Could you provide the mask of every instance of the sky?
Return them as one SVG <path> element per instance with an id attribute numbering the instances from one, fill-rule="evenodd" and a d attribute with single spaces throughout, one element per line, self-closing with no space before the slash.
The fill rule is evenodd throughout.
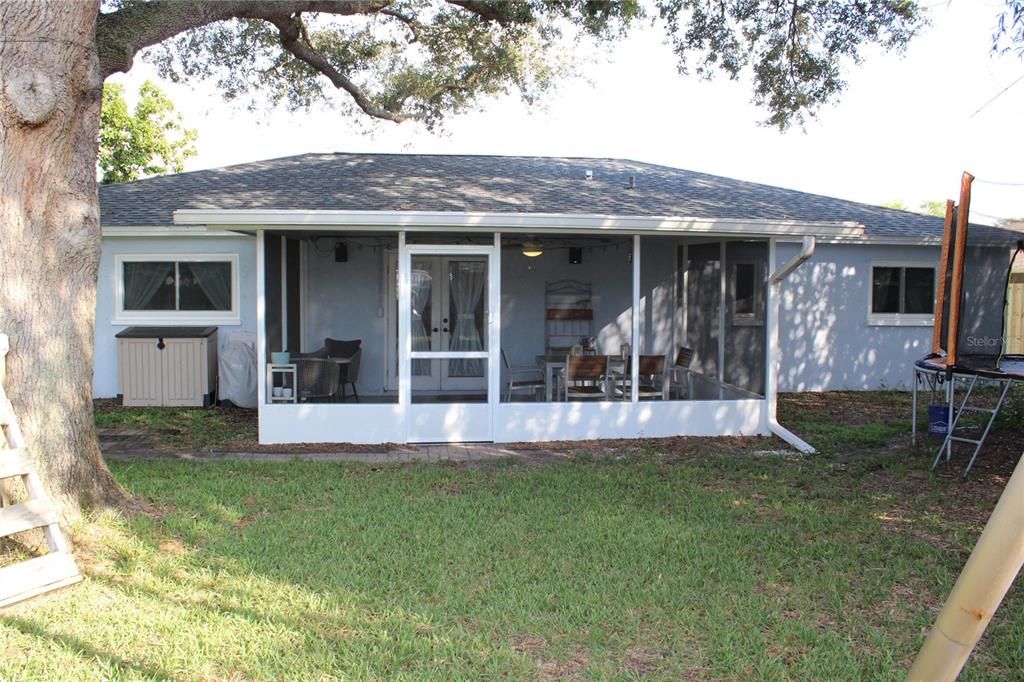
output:
<path id="1" fill-rule="evenodd" d="M 223 101 L 210 84 L 177 85 L 159 80 L 150 66 L 138 58 L 131 72 L 111 78 L 133 93 L 144 80 L 153 79 L 170 95 L 187 126 L 199 129 L 198 155 L 185 163 L 188 171 L 311 152 L 431 153 L 606 157 L 633 159 L 874 204 L 898 201 L 913 209 L 926 200 L 957 199 L 962 171 L 976 175 L 972 198 L 972 220 L 991 223 L 1000 218 L 1024 217 L 1024 78 L 1024 61 L 1015 54 L 991 56 L 991 36 L 1002 0 L 952 0 L 931 3 L 932 26 L 915 39 L 904 55 L 873 53 L 846 71 L 848 90 L 803 128 L 782 132 L 758 124 L 767 114 L 750 104 L 750 80 L 729 81 L 723 76 L 710 82 L 678 74 L 675 59 L 657 28 L 641 30 L 583 69 L 585 78 L 564 83 L 539 107 L 529 108 L 513 96 L 486 102 L 482 110 L 450 118 L 444 134 L 433 134 L 414 123 L 374 123 L 370 133 L 328 109 L 291 113 L 282 110 L 251 112 Z"/>

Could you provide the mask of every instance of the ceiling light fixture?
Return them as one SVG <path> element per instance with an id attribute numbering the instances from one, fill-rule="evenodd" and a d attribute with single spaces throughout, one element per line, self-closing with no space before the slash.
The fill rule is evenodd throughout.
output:
<path id="1" fill-rule="evenodd" d="M 543 249 L 539 242 L 527 240 L 523 244 L 522 249 L 522 253 L 524 256 L 532 258 L 537 257 L 543 254 Z"/>

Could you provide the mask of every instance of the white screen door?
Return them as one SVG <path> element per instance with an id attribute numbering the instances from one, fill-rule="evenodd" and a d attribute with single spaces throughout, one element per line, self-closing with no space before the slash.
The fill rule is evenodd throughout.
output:
<path id="1" fill-rule="evenodd" d="M 490 381 L 491 368 L 496 367 L 497 333 L 492 316 L 497 298 L 497 283 L 494 270 L 494 247 L 399 245 L 399 302 L 398 309 L 400 401 L 406 408 L 408 442 L 458 442 L 491 440 L 492 407 L 496 396 Z"/>

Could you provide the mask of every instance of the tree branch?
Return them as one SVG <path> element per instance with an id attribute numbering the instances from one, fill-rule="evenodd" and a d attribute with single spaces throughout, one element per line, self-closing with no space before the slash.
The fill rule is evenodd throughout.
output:
<path id="1" fill-rule="evenodd" d="M 507 4 L 500 1 L 494 2 L 486 0 L 447 0 L 450 4 L 458 6 L 488 21 L 493 21 L 498 23 L 504 25 L 508 22 L 507 10 Z"/>
<path id="2" fill-rule="evenodd" d="M 161 42 L 180 33 L 216 22 L 235 18 L 264 19 L 287 17 L 299 12 L 320 12 L 339 15 L 372 14 L 390 5 L 390 0 L 270 0 L 255 2 L 251 0 L 156 0 L 149 2 L 129 5 L 114 12 L 98 14 L 96 28 L 96 38 L 102 78 L 131 69 L 136 52 Z"/>
<path id="3" fill-rule="evenodd" d="M 346 76 L 333 67 L 324 57 L 310 46 L 301 41 L 302 27 L 300 19 L 296 16 L 270 17 L 264 19 L 278 28 L 281 42 L 284 49 L 328 78 L 336 88 L 345 90 L 365 113 L 376 118 L 398 122 L 405 121 L 407 117 L 376 105 L 367 96 L 365 92 Z"/>
<path id="4" fill-rule="evenodd" d="M 380 13 L 394 18 L 404 23 L 409 29 L 412 35 L 410 43 L 419 42 L 420 36 L 421 24 L 412 17 L 404 15 L 397 11 L 389 9 L 382 9 Z"/>

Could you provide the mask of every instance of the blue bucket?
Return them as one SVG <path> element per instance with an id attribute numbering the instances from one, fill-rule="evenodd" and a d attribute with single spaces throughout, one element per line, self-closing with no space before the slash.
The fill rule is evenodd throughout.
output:
<path id="1" fill-rule="evenodd" d="M 949 409 L 947 405 L 932 405 L 928 407 L 928 435 L 935 438 L 945 438 L 948 432 L 949 420 Z"/>

